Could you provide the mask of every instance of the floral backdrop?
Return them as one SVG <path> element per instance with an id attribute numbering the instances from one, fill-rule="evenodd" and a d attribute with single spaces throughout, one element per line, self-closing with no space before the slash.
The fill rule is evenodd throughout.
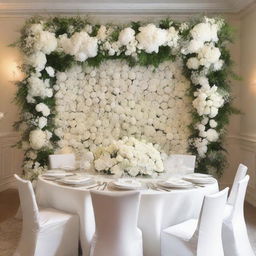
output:
<path id="1" fill-rule="evenodd" d="M 220 176 L 225 166 L 225 157 L 223 145 L 223 137 L 229 115 L 236 111 L 231 106 L 230 88 L 228 78 L 232 75 L 230 55 L 226 43 L 231 41 L 231 29 L 223 19 L 204 17 L 190 22 L 177 22 L 167 18 L 156 24 L 143 24 L 135 21 L 125 26 L 90 24 L 86 19 L 78 17 L 72 18 L 55 17 L 46 19 L 38 18 L 29 19 L 21 32 L 20 40 L 16 44 L 24 54 L 24 64 L 22 68 L 27 77 L 18 84 L 16 100 L 22 109 L 19 121 L 15 123 L 15 127 L 23 132 L 22 138 L 18 144 L 25 150 L 24 173 L 27 178 L 33 179 L 47 168 L 48 154 L 72 150 L 78 153 L 90 151 L 94 152 L 100 146 L 109 146 L 114 139 L 130 136 L 151 143 L 161 152 L 167 154 L 188 152 L 197 155 L 196 171 L 214 173 Z"/>

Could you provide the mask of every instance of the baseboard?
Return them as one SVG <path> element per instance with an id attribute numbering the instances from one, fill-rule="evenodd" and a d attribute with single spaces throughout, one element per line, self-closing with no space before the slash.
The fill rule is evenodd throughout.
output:
<path id="1" fill-rule="evenodd" d="M 15 180 L 13 179 L 15 178 L 10 178 L 4 182 L 3 181 L 0 185 L 0 192 L 1 192 L 8 189 L 17 189 L 17 185 Z"/>

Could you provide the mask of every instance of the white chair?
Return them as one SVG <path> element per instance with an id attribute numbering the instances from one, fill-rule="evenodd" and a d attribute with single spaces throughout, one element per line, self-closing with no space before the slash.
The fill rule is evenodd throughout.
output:
<path id="1" fill-rule="evenodd" d="M 23 222 L 21 238 L 18 247 L 13 255 L 16 256 L 74 256 L 78 255 L 79 233 L 79 220 L 78 216 L 65 213 L 50 208 L 39 210 L 37 205 L 35 196 L 31 182 L 22 179 L 16 175 L 14 175 L 17 181 L 21 206 L 23 217 Z"/>
<path id="2" fill-rule="evenodd" d="M 233 205 L 236 199 L 237 190 L 238 184 L 246 175 L 248 169 L 247 166 L 243 165 L 244 164 L 239 164 L 235 177 L 233 183 L 228 199 L 228 203 L 229 205 Z"/>
<path id="3" fill-rule="evenodd" d="M 195 168 L 195 166 L 196 156 L 192 155 L 184 155 L 175 154 L 168 156 L 168 158 L 167 159 L 163 161 L 165 171 L 175 174 L 175 173 L 184 175 L 185 174 L 193 173 Z"/>
<path id="4" fill-rule="evenodd" d="M 51 170 L 52 169 L 64 168 L 69 169 L 74 169 L 76 168 L 75 155 L 73 154 L 55 154 L 53 155 L 49 155 L 49 161 Z"/>
<path id="5" fill-rule="evenodd" d="M 244 201 L 249 178 L 247 174 L 237 185 L 236 197 L 234 198 L 234 202 L 229 215 L 225 216 L 223 223 L 222 232 L 223 245 L 224 249 L 225 256 L 255 256 L 248 237 L 247 230 L 244 218 Z"/>
<path id="6" fill-rule="evenodd" d="M 96 228 L 91 247 L 90 256 L 143 256 L 142 232 L 137 227 L 138 214 L 139 208 L 140 196 L 140 192 L 100 192 L 92 191 L 91 194 L 95 218 Z"/>
<path id="7" fill-rule="evenodd" d="M 172 226 L 162 231 L 161 242 L 161 256 L 190 256 L 194 255 L 199 256 L 224 256 L 221 236 L 221 232 L 223 217 L 223 213 L 227 198 L 228 187 L 220 192 L 210 195 L 205 196 L 202 208 L 200 215 L 199 220 L 195 219 L 191 219 L 182 223 Z"/>

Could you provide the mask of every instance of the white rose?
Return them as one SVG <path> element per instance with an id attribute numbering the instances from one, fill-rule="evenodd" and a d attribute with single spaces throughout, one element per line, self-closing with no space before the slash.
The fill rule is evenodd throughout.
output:
<path id="1" fill-rule="evenodd" d="M 44 128 L 47 124 L 47 119 L 44 117 L 40 117 L 38 121 L 38 126 L 40 129 Z"/>
<path id="2" fill-rule="evenodd" d="M 186 64 L 189 69 L 194 69 L 194 70 L 198 69 L 200 65 L 199 61 L 196 57 L 192 57 L 188 59 L 187 64 Z"/>
<path id="3" fill-rule="evenodd" d="M 36 150 L 38 150 L 42 148 L 44 145 L 45 147 L 46 141 L 46 133 L 43 131 L 39 129 L 38 129 L 31 131 L 29 135 L 29 139 L 31 147 Z"/>
<path id="4" fill-rule="evenodd" d="M 50 77 L 54 77 L 55 71 L 54 70 L 51 66 L 47 66 L 45 69 L 48 74 Z"/>

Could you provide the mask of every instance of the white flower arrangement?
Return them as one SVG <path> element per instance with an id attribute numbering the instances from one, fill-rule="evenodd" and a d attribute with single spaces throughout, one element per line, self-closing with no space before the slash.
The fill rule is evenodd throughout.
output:
<path id="1" fill-rule="evenodd" d="M 98 172 L 102 172 L 116 175 L 120 176 L 124 173 L 134 177 L 138 175 L 142 175 L 153 176 L 151 175 L 162 173 L 164 169 L 163 164 L 160 153 L 153 145 L 152 143 L 148 143 L 140 141 L 132 137 L 125 137 L 121 140 L 115 141 L 106 147 L 101 147 L 97 148 L 94 154 L 94 164 L 95 168 Z"/>
<path id="2" fill-rule="evenodd" d="M 170 23 L 166 28 L 152 24 L 141 25 L 136 29 L 131 26 L 120 27 L 107 25 L 102 25 L 94 32 L 95 27 L 90 24 L 85 25 L 83 29 L 76 30 L 73 24 L 69 26 L 66 33 L 56 36 L 54 26 L 47 25 L 43 22 L 34 23 L 27 29 L 24 41 L 26 45 L 26 63 L 30 68 L 29 74 L 26 81 L 27 91 L 26 100 L 28 104 L 34 105 L 36 112 L 31 117 L 25 118 L 26 122 L 35 128 L 30 132 L 29 141 L 22 142 L 22 147 L 27 150 L 33 148 L 36 152 L 48 147 L 52 149 L 53 130 L 47 126 L 54 124 L 54 135 L 59 137 L 57 150 L 69 149 L 78 154 L 94 150 L 98 147 L 108 147 L 113 140 L 117 141 L 125 136 L 152 142 L 161 152 L 170 153 L 186 153 L 190 143 L 196 150 L 200 158 L 206 157 L 209 143 L 218 141 L 220 137 L 219 124 L 215 119 L 228 99 L 228 92 L 219 89 L 208 80 L 208 73 L 221 70 L 225 65 L 218 47 L 219 33 L 224 24 L 223 20 L 205 17 L 202 22 L 192 25 L 188 22 L 179 24 Z M 120 60 L 112 60 L 106 61 L 96 68 L 74 65 L 71 69 L 60 72 L 52 63 L 47 63 L 47 56 L 53 53 L 73 56 L 74 60 L 83 64 L 87 61 L 98 56 L 130 57 L 137 61 L 141 53 L 156 54 L 166 47 L 170 47 L 170 52 L 176 56 L 176 60 L 172 62 L 163 62 L 156 68 L 152 66 L 136 66 L 132 68 Z M 188 127 L 192 120 L 190 113 L 191 102 L 194 109 L 200 118 L 199 122 L 193 125 L 199 136 L 189 140 L 191 133 Z M 26 158 L 34 160 L 27 160 L 25 169 L 29 171 L 29 166 L 38 173 L 44 170 L 45 166 L 36 165 L 35 154 L 29 153 Z M 187 95 L 190 82 L 182 74 L 183 64 L 191 74 L 190 80 L 195 89 L 192 102 Z M 132 170 L 130 175 L 136 175 L 136 171 Z M 53 99 L 55 104 L 48 104 Z M 116 173 L 119 167 L 114 167 Z M 187 35 L 184 40 L 184 31 Z"/>

